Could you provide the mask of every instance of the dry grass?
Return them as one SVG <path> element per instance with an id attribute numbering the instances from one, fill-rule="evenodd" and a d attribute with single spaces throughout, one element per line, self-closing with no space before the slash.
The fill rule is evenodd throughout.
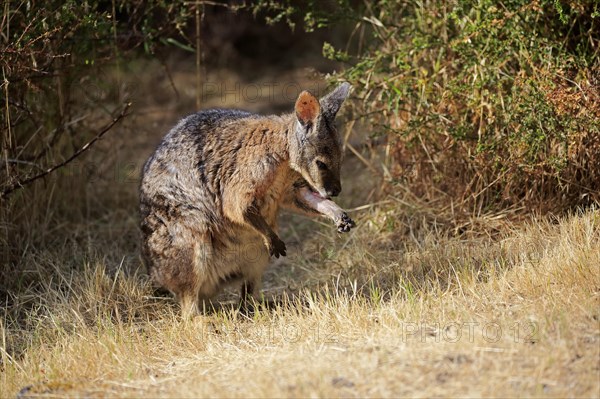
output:
<path id="1" fill-rule="evenodd" d="M 179 319 L 176 306 L 169 298 L 156 298 L 142 274 L 128 273 L 136 260 L 126 267 L 92 252 L 69 272 L 57 266 L 51 275 L 41 275 L 44 266 L 34 271 L 42 285 L 34 292 L 24 289 L 4 311 L 0 333 L 3 344 L 0 397 L 14 396 L 24 387 L 32 385 L 25 396 L 279 397 L 402 396 L 599 396 L 600 217 L 594 210 L 558 220 L 540 219 L 514 229 L 500 239 L 484 238 L 467 240 L 445 237 L 422 225 L 418 233 L 399 235 L 390 220 L 400 220 L 397 207 L 379 206 L 359 216 L 361 227 L 348 237 L 332 238 L 331 228 L 319 229 L 319 236 L 306 241 L 285 264 L 276 265 L 267 278 L 267 295 L 286 290 L 295 296 L 278 295 L 282 303 L 274 309 L 261 309 L 251 316 L 244 316 L 235 309 L 225 307 L 190 321 Z M 31 266 L 56 261 L 50 258 L 30 260 Z M 70 248 L 65 245 L 57 256 L 68 259 Z"/>
<path id="2" fill-rule="evenodd" d="M 182 320 L 172 298 L 156 297 L 139 262 L 137 219 L 137 175 L 140 165 L 169 125 L 186 110 L 168 108 L 153 97 L 155 104 L 138 105 L 135 116 L 116 134 L 94 150 L 94 159 L 86 158 L 95 173 L 91 180 L 83 167 L 38 183 L 3 204 L 0 225 L 3 268 L 0 273 L 0 397 L 58 397 L 246 397 L 553 396 L 600 397 L 600 214 L 594 209 L 560 218 L 545 217 L 518 223 L 508 221 L 505 214 L 475 212 L 458 226 L 449 204 L 424 202 L 410 193 L 397 193 L 376 205 L 352 212 L 360 226 L 349 235 L 338 236 L 330 224 L 294 216 L 284 218 L 282 235 L 290 249 L 288 258 L 272 267 L 265 277 L 265 296 L 277 298 L 279 305 L 247 316 L 227 305 L 238 298 L 230 292 L 219 297 L 223 307 L 191 320 Z M 373 179 L 358 160 L 350 156 L 346 163 L 343 204 L 350 209 L 371 201 Z"/>

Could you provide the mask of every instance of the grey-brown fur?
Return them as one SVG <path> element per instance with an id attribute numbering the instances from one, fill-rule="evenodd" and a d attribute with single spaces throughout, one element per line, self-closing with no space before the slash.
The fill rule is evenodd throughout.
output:
<path id="1" fill-rule="evenodd" d="M 320 101 L 307 92 L 300 93 L 294 113 L 281 116 L 261 116 L 235 110 L 206 110 L 186 117 L 169 132 L 144 166 L 140 192 L 141 226 L 143 237 L 143 256 L 154 281 L 173 292 L 177 296 L 185 313 L 193 312 L 202 300 L 210 298 L 225 284 L 241 280 L 243 297 L 257 294 L 263 272 L 268 265 L 270 256 L 286 255 L 285 245 L 275 233 L 277 216 L 281 206 L 311 214 L 325 214 L 334 221 L 340 232 L 349 231 L 355 224 L 329 197 L 338 195 L 341 189 L 340 179 L 341 144 L 333 120 L 350 89 L 346 82 Z"/>

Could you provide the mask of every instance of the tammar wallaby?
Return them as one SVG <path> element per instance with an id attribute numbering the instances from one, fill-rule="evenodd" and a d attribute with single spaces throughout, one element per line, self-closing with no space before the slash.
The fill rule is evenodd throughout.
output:
<path id="1" fill-rule="evenodd" d="M 238 281 L 242 282 L 242 301 L 257 296 L 263 273 L 269 263 L 270 256 L 286 256 L 286 246 L 275 232 L 278 213 L 281 207 L 315 215 L 322 214 L 333 220 L 339 232 L 348 232 L 355 224 L 331 198 L 341 193 L 340 166 L 342 155 L 341 141 L 334 122 L 337 113 L 349 92 L 350 84 L 344 83 L 320 100 L 308 91 L 300 93 L 293 113 L 280 116 L 261 116 L 237 110 L 204 110 L 184 118 L 165 137 L 144 166 L 140 192 L 141 228 L 143 237 L 142 254 L 153 280 L 176 295 L 185 315 L 194 313 L 203 300 L 215 295 L 223 285 Z"/>

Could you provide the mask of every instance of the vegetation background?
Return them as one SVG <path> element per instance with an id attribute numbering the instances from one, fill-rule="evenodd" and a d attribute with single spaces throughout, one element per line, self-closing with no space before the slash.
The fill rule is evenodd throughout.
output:
<path id="1" fill-rule="evenodd" d="M 592 0 L 488 0 L 270 1 L 245 2 L 136 0 L 38 1 L 5 0 L 0 20 L 1 114 L 0 196 L 0 397 L 67 396 L 219 396 L 223 397 L 308 396 L 552 396 L 600 397 L 600 4 Z M 275 308 L 260 308 L 252 315 L 239 314 L 235 292 L 226 292 L 215 301 L 215 310 L 193 320 L 180 320 L 174 300 L 153 290 L 139 257 L 137 190 L 141 165 L 176 120 L 203 107 L 235 107 L 263 113 L 289 112 L 301 87 L 322 94 L 339 80 L 351 81 L 354 90 L 338 121 L 346 152 L 341 200 L 360 225 L 348 236 L 338 236 L 328 223 L 291 215 L 282 215 L 281 232 L 290 249 L 288 258 L 274 263 L 265 278 L 264 297 L 278 300 Z"/>

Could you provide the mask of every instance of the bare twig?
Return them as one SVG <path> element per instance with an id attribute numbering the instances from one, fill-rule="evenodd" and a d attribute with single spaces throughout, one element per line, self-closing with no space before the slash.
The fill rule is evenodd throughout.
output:
<path id="1" fill-rule="evenodd" d="M 0 162 L 2 164 L 22 164 L 32 166 L 38 169 L 43 170 L 43 168 L 37 164 L 36 163 L 25 160 L 13 159 L 2 159 Z"/>
<path id="2" fill-rule="evenodd" d="M 381 177 L 381 172 L 376 169 L 372 164 L 372 163 L 367 160 L 364 156 L 362 156 L 358 150 L 348 142 L 347 144 L 347 148 L 368 168 L 376 175 Z"/>
<path id="3" fill-rule="evenodd" d="M 231 9 L 235 9 L 237 7 L 236 6 L 226 3 L 221 3 L 213 1 L 199 0 L 196 0 L 192 1 L 184 2 L 185 5 L 199 5 L 197 4 L 203 5 L 218 6 L 227 8 Z"/>
<path id="4" fill-rule="evenodd" d="M 81 147 L 65 160 L 53 166 L 38 174 L 16 182 L 3 189 L 0 194 L 0 198 L 4 199 L 13 192 L 35 181 L 44 177 L 58 169 L 64 167 L 85 152 L 109 131 L 120 121 L 127 115 L 127 112 L 131 105 L 131 103 L 127 103 L 116 117 L 100 131 L 96 134 L 94 138 Z"/>

